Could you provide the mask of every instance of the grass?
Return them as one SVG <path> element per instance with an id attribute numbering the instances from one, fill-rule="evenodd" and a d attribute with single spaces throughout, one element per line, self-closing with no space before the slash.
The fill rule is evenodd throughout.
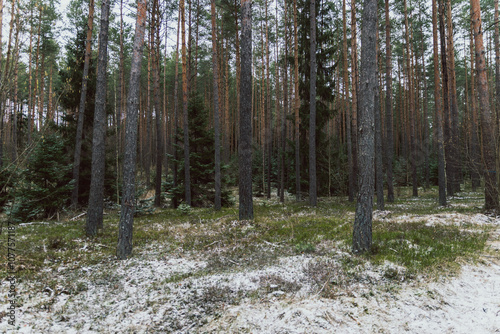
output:
<path id="1" fill-rule="evenodd" d="M 254 204 L 255 220 L 238 222 L 237 207 L 224 208 L 220 211 L 192 208 L 188 210 L 160 209 L 153 213 L 139 216 L 134 221 L 134 256 L 168 257 L 180 252 L 186 252 L 209 263 L 205 272 L 214 272 L 252 267 L 257 268 L 274 263 L 280 257 L 298 254 L 321 255 L 333 254 L 337 248 L 348 254 L 352 243 L 352 225 L 355 207 L 344 198 L 321 198 L 317 208 L 310 208 L 303 202 L 282 204 L 274 200 L 257 199 Z M 427 226 L 425 220 L 414 222 L 400 222 L 397 217 L 404 215 L 423 215 L 446 212 L 477 213 L 482 200 L 479 193 L 466 193 L 463 197 L 450 198 L 450 206 L 441 209 L 436 202 L 436 189 L 422 191 L 418 199 L 405 196 L 386 206 L 391 211 L 390 219 L 373 220 L 373 247 L 371 253 L 361 256 L 348 255 L 351 260 L 343 262 L 343 269 L 368 261 L 378 265 L 388 261 L 405 267 L 411 275 L 439 275 L 443 269 L 452 270 L 457 267 L 457 261 L 474 260 L 484 248 L 490 231 L 487 227 L 473 226 L 449 226 L 441 225 Z M 85 219 L 74 221 L 39 223 L 17 227 L 17 275 L 21 278 L 32 279 L 42 276 L 45 269 L 65 267 L 70 270 L 105 262 L 114 262 L 118 230 L 119 213 L 110 211 L 105 217 L 103 230 L 92 241 L 84 235 Z M 171 277 L 170 281 L 179 281 L 189 278 L 191 273 Z M 7 274 L 4 266 L 0 272 L 0 277 L 4 278 Z"/>

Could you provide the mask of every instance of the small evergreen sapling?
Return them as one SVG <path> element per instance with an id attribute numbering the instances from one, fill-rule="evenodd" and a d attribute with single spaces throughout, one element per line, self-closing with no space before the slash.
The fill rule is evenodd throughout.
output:
<path id="1" fill-rule="evenodd" d="M 207 207 L 214 204 L 215 196 L 215 181 L 214 177 L 215 169 L 214 154 L 215 150 L 214 145 L 214 134 L 208 123 L 209 117 L 208 110 L 199 96 L 191 96 L 188 106 L 189 126 L 190 171 L 191 182 L 192 207 Z M 180 177 L 177 187 L 171 189 L 171 197 L 173 201 L 177 200 L 177 204 L 183 202 L 185 197 L 184 180 Z M 228 190 L 223 188 L 227 183 L 224 170 L 228 166 L 222 166 L 222 182 L 221 200 L 222 206 L 232 205 L 232 201 Z M 183 165 L 183 160 L 179 160 L 177 165 L 182 166 L 179 175 L 184 175 Z M 183 136 L 182 129 L 179 129 L 179 143 Z M 182 147 L 176 147 L 180 152 L 182 152 Z M 178 157 L 184 156 L 179 152 Z"/>
<path id="2" fill-rule="evenodd" d="M 51 133 L 41 136 L 34 150 L 28 159 L 26 168 L 21 171 L 20 180 L 14 194 L 14 200 L 10 212 L 11 219 L 18 222 L 27 221 L 38 218 L 50 218 L 63 208 L 69 198 L 72 188 L 71 173 L 72 167 L 64 148 L 65 144 L 61 137 L 58 133 Z"/>

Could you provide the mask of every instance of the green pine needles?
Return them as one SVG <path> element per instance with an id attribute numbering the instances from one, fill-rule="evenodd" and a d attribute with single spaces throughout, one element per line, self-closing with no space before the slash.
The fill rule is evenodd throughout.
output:
<path id="1" fill-rule="evenodd" d="M 26 168 L 19 171 L 19 181 L 13 192 L 13 200 L 11 205 L 7 209 L 10 219 L 16 222 L 23 222 L 39 218 L 48 218 L 52 217 L 63 208 L 67 201 L 71 192 L 72 187 L 71 174 L 72 167 L 65 153 L 65 143 L 61 136 L 57 133 L 49 133 L 41 136 L 37 142 L 36 146 L 27 160 Z"/>
<path id="2" fill-rule="evenodd" d="M 188 106 L 189 120 L 190 175 L 191 179 L 192 207 L 208 207 L 213 205 L 215 200 L 214 181 L 215 166 L 214 157 L 215 153 L 214 142 L 214 135 L 213 131 L 209 125 L 209 112 L 202 100 L 199 96 L 194 95 L 190 98 Z M 171 189 L 171 197 L 173 201 L 177 200 L 177 203 L 182 203 L 185 198 L 184 181 L 182 176 L 184 175 L 184 165 L 183 160 L 179 160 L 177 164 L 181 167 L 178 175 L 180 175 L 177 187 Z M 222 206 L 229 206 L 234 204 L 227 189 L 224 189 L 224 185 L 227 185 L 227 174 L 223 171 L 228 166 L 222 166 L 222 185 L 221 200 Z M 179 129 L 177 143 L 181 144 L 183 135 L 182 129 Z M 179 150 L 178 157 L 183 157 L 181 145 L 176 145 L 176 149 Z"/>

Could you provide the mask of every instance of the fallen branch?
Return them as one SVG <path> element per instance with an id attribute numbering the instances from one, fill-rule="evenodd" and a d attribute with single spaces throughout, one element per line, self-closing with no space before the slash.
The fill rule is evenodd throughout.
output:
<path id="1" fill-rule="evenodd" d="M 85 215 L 86 215 L 87 212 L 84 212 L 70 219 L 69 221 L 73 221 Z"/>

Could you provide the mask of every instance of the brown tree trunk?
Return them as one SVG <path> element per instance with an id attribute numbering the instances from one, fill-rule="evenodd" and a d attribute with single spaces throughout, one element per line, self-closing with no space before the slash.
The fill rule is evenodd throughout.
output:
<path id="1" fill-rule="evenodd" d="M 153 32 L 152 41 L 152 51 L 153 53 L 152 62 L 154 86 L 154 98 L 156 137 L 156 162 L 155 189 L 155 207 L 161 207 L 161 194 L 163 151 L 164 151 L 163 144 L 162 114 L 162 110 L 160 106 L 160 35 L 160 14 L 159 1 L 155 0 L 153 3 L 152 18 L 152 34 Z"/>
<path id="2" fill-rule="evenodd" d="M 242 23 L 241 40 L 241 59 L 240 114 L 240 130 L 239 153 L 239 220 L 248 220 L 253 219 L 252 179 L 252 4 L 251 0 L 241 0 Z"/>
<path id="3" fill-rule="evenodd" d="M 385 111 L 386 115 L 385 119 L 386 125 L 386 138 L 385 142 L 386 154 L 386 171 L 388 192 L 387 195 L 387 201 L 391 203 L 394 202 L 393 173 L 394 147 L 393 130 L 392 96 L 392 72 L 391 41 L 391 27 L 389 13 L 389 0 L 385 0 L 386 39 L 386 92 Z"/>
<path id="4" fill-rule="evenodd" d="M 316 12 L 316 0 L 310 0 L 310 96 L 309 100 L 310 106 L 309 129 L 309 204 L 314 207 L 317 206 L 316 161 Z"/>
<path id="5" fill-rule="evenodd" d="M 449 102 L 449 74 L 447 58 L 447 53 L 444 21 L 445 15 L 444 0 L 439 0 L 439 27 L 441 50 L 441 65 L 442 77 L 443 103 L 444 109 L 443 118 L 444 134 L 445 155 L 446 165 L 446 175 L 447 191 L 448 195 L 452 196 L 454 195 L 452 183 L 453 172 L 451 168 L 453 164 L 451 161 L 453 158 L 451 140 L 452 140 L 451 133 L 451 116 Z"/>
<path id="6" fill-rule="evenodd" d="M 28 75 L 28 101 L 27 124 L 28 127 L 27 134 L 28 147 L 31 143 L 31 136 L 33 129 L 33 118 L 32 114 L 33 100 L 33 88 L 32 90 L 33 82 L 32 60 L 33 46 L 33 25 L 30 25 L 29 50 Z M 33 8 L 30 8 L 30 19 L 33 19 Z M 0 9 L 0 27 L 2 21 L 1 17 L 2 15 Z M 4 0 L 0 0 L 0 7 L 3 7 L 2 2 Z M 1 43 L 1 31 L 0 33 L 0 45 Z M 1 58 L 1 49 L 0 51 L 0 60 Z M 0 163 L 1 166 L 1 160 Z"/>
<path id="7" fill-rule="evenodd" d="M 285 26 L 284 31 L 284 43 L 285 45 L 284 50 L 285 54 L 283 70 L 283 110 L 281 118 L 281 145 L 280 160 L 280 202 L 284 204 L 285 184 L 285 165 L 286 143 L 286 118 L 288 111 L 288 58 L 288 5 L 286 0 L 284 6 L 284 18 L 283 22 Z M 277 86 L 279 87 L 279 68 L 277 65 L 277 79 L 278 81 Z M 278 37 L 278 25 L 276 25 L 276 34 Z M 277 58 L 278 56 L 278 42 L 277 44 Z M 278 12 L 275 16 L 278 17 Z"/>
<path id="8" fill-rule="evenodd" d="M 479 0 L 471 0 L 472 19 L 473 25 L 475 43 L 476 61 L 477 80 L 479 97 L 480 115 L 482 134 L 483 158 L 484 166 L 485 188 L 485 210 L 498 210 L 499 206 L 498 189 L 496 183 L 496 157 L 494 131 L 492 127 L 493 116 L 490 106 L 488 85 L 486 72 L 483 41 L 483 33 Z"/>
<path id="9" fill-rule="evenodd" d="M 495 78 L 496 96 L 495 103 L 497 123 L 497 170 L 500 169 L 500 43 L 499 12 L 499 7 L 498 0 L 495 0 L 495 12 L 494 16 L 495 26 L 494 37 L 495 59 Z M 497 182 L 499 189 L 498 191 L 500 192 L 500 174 L 497 174 Z"/>
<path id="10" fill-rule="evenodd" d="M 236 79 L 236 118 L 235 123 L 239 125 L 240 96 L 240 85 L 241 71 L 240 50 L 239 33 L 238 29 L 239 25 L 238 16 L 238 9 L 237 0 L 234 0 L 234 12 L 233 12 L 235 23 L 235 43 Z M 235 137 L 236 137 L 235 147 L 238 147 L 239 133 L 239 126 L 236 126 L 236 133 Z"/>
<path id="11" fill-rule="evenodd" d="M 215 196 L 214 207 L 217 211 L 221 209 L 221 166 L 220 143 L 220 122 L 219 118 L 218 83 L 218 66 L 217 43 L 216 23 L 215 0 L 211 0 L 211 13 L 212 35 L 212 53 L 213 75 L 213 93 L 214 115 L 214 122 L 213 129 L 214 127 L 215 164 Z"/>
<path id="12" fill-rule="evenodd" d="M 475 65 L 474 64 L 475 60 L 474 53 L 474 49 L 473 24 L 471 21 L 470 48 L 470 52 L 471 56 L 470 60 L 471 64 L 471 121 L 470 129 L 471 128 L 470 138 L 471 144 L 471 176 L 472 190 L 475 191 L 480 185 L 481 148 L 480 149 L 478 127 L 479 123 L 477 111 L 476 101 L 476 95 L 477 91 L 475 87 L 476 78 L 474 74 Z"/>
<path id="13" fill-rule="evenodd" d="M 271 107 L 270 84 L 270 73 L 269 66 L 270 68 L 269 53 L 269 36 L 268 19 L 269 21 L 268 12 L 268 6 L 267 1 L 265 1 L 266 31 L 265 30 L 266 38 L 266 141 L 265 150 L 267 157 L 267 167 L 266 165 L 267 173 L 266 177 L 267 181 L 267 198 L 270 199 L 271 197 L 271 174 L 272 134 L 272 116 Z"/>
<path id="14" fill-rule="evenodd" d="M 408 89 L 407 90 L 409 95 L 408 102 L 408 110 L 410 133 L 410 159 L 411 163 L 412 175 L 412 189 L 414 197 L 418 196 L 417 169 L 417 165 L 418 153 L 416 149 L 415 120 L 415 106 L 414 95 L 413 86 L 414 88 L 413 79 L 413 67 L 411 63 L 412 55 L 410 45 L 410 36 L 408 20 L 407 8 L 407 4 L 406 0 L 404 2 L 405 31 L 406 47 L 406 61 L 408 85 Z"/>
<path id="15" fill-rule="evenodd" d="M 87 213 L 86 236 L 94 237 L 97 233 L 97 229 L 103 227 L 103 211 L 104 189 L 105 163 L 105 154 L 106 126 L 107 120 L 105 106 L 106 108 L 106 81 L 107 59 L 108 30 L 109 24 L 110 0 L 103 0 L 101 8 L 101 18 L 99 38 L 98 65 L 94 118 L 92 152 L 91 181 L 90 187 L 89 204 Z"/>
<path id="16" fill-rule="evenodd" d="M 351 0 L 351 63 L 352 91 L 351 114 L 351 124 L 352 150 L 353 164 L 354 188 L 353 192 L 356 194 L 359 189 L 359 182 L 358 178 L 359 174 L 358 163 L 358 149 L 359 147 L 358 138 L 358 69 L 357 40 L 356 6 L 356 0 Z"/>
<path id="17" fill-rule="evenodd" d="M 183 91 L 183 114 L 184 146 L 183 145 L 184 153 L 184 175 L 185 201 L 187 205 L 191 206 L 190 165 L 189 135 L 188 116 L 188 79 L 189 81 L 187 70 L 188 72 L 188 66 L 186 56 L 186 44 L 185 21 L 185 11 L 184 0 L 180 0 L 181 29 L 182 47 L 182 69 Z"/>
<path id="18" fill-rule="evenodd" d="M 78 111 L 77 128 L 75 142 L 75 147 L 73 163 L 73 174 L 74 185 L 72 190 L 71 201 L 73 207 L 78 206 L 79 188 L 79 177 L 80 171 L 81 151 L 83 130 L 85 106 L 86 96 L 88 84 L 88 76 L 90 61 L 93 25 L 94 5 L 94 0 L 89 0 L 89 14 L 87 24 L 87 33 L 85 54 L 84 63 L 81 92 L 80 97 L 80 102 Z"/>
<path id="19" fill-rule="evenodd" d="M 377 7 L 377 0 L 364 0 L 363 13 L 361 61 L 360 93 L 359 124 L 360 129 L 359 144 L 359 160 L 358 158 L 360 172 L 359 179 L 359 190 L 356 207 L 355 219 L 353 229 L 353 253 L 359 253 L 369 252 L 372 245 L 372 219 L 374 184 L 374 159 L 375 149 L 374 145 L 375 101 L 375 91 L 377 84 L 376 69 L 377 71 L 376 54 Z"/>
<path id="20" fill-rule="evenodd" d="M 460 192 L 460 171 L 461 169 L 459 153 L 459 141 L 460 143 L 458 124 L 458 107 L 456 87 L 455 62 L 455 56 L 453 36 L 452 11 L 451 10 L 451 0 L 446 0 L 447 10 L 447 34 L 448 46 L 447 48 L 449 64 L 449 85 L 450 117 L 450 136 L 451 154 L 450 158 L 451 170 L 451 185 L 453 189 L 453 194 Z"/>
<path id="21" fill-rule="evenodd" d="M 299 111 L 300 106 L 299 93 L 299 77 L 298 70 L 299 72 L 298 55 L 298 35 L 297 28 L 298 30 L 297 19 L 297 0 L 294 0 L 293 7 L 294 5 L 294 88 L 294 101 L 295 123 L 295 172 L 296 194 L 296 200 L 300 201 L 301 197 L 300 174 L 300 156 L 299 152 L 300 148 L 299 144 L 300 134 L 299 128 L 300 124 Z"/>
<path id="22" fill-rule="evenodd" d="M 180 7 L 179 9 L 179 13 L 177 29 L 176 54 L 175 52 L 175 65 L 174 88 L 174 113 L 173 117 L 174 121 L 173 134 L 173 161 L 173 187 L 177 189 L 178 183 L 178 145 L 178 139 L 179 117 L 178 113 L 179 105 L 178 82 L 179 81 L 178 74 L 179 48 L 180 22 L 181 22 Z M 176 195 L 174 198 L 171 205 L 175 208 L 177 208 L 178 204 Z"/>
<path id="23" fill-rule="evenodd" d="M 384 210 L 384 196 L 383 185 L 384 181 L 383 176 L 383 154 L 382 131 L 382 122 L 380 102 L 380 96 L 379 73 L 378 69 L 379 65 L 380 53 L 378 44 L 379 34 L 377 29 L 376 34 L 376 73 L 376 79 L 374 91 L 374 117 L 375 125 L 374 129 L 375 149 L 375 184 L 377 200 L 377 210 Z M 377 27 L 378 25 L 378 19 L 377 21 Z"/>
<path id="24" fill-rule="evenodd" d="M 125 147 L 123 169 L 123 185 L 122 206 L 119 225 L 119 234 L 117 250 L 117 257 L 122 260 L 128 258 L 132 251 L 133 220 L 135 209 L 135 189 L 136 167 L 137 127 L 137 110 L 139 97 L 140 79 L 140 70 L 143 52 L 145 28 L 146 22 L 146 12 L 147 0 L 140 0 L 138 4 L 134 42 L 131 67 L 130 82 L 127 103 L 127 109 Z"/>

